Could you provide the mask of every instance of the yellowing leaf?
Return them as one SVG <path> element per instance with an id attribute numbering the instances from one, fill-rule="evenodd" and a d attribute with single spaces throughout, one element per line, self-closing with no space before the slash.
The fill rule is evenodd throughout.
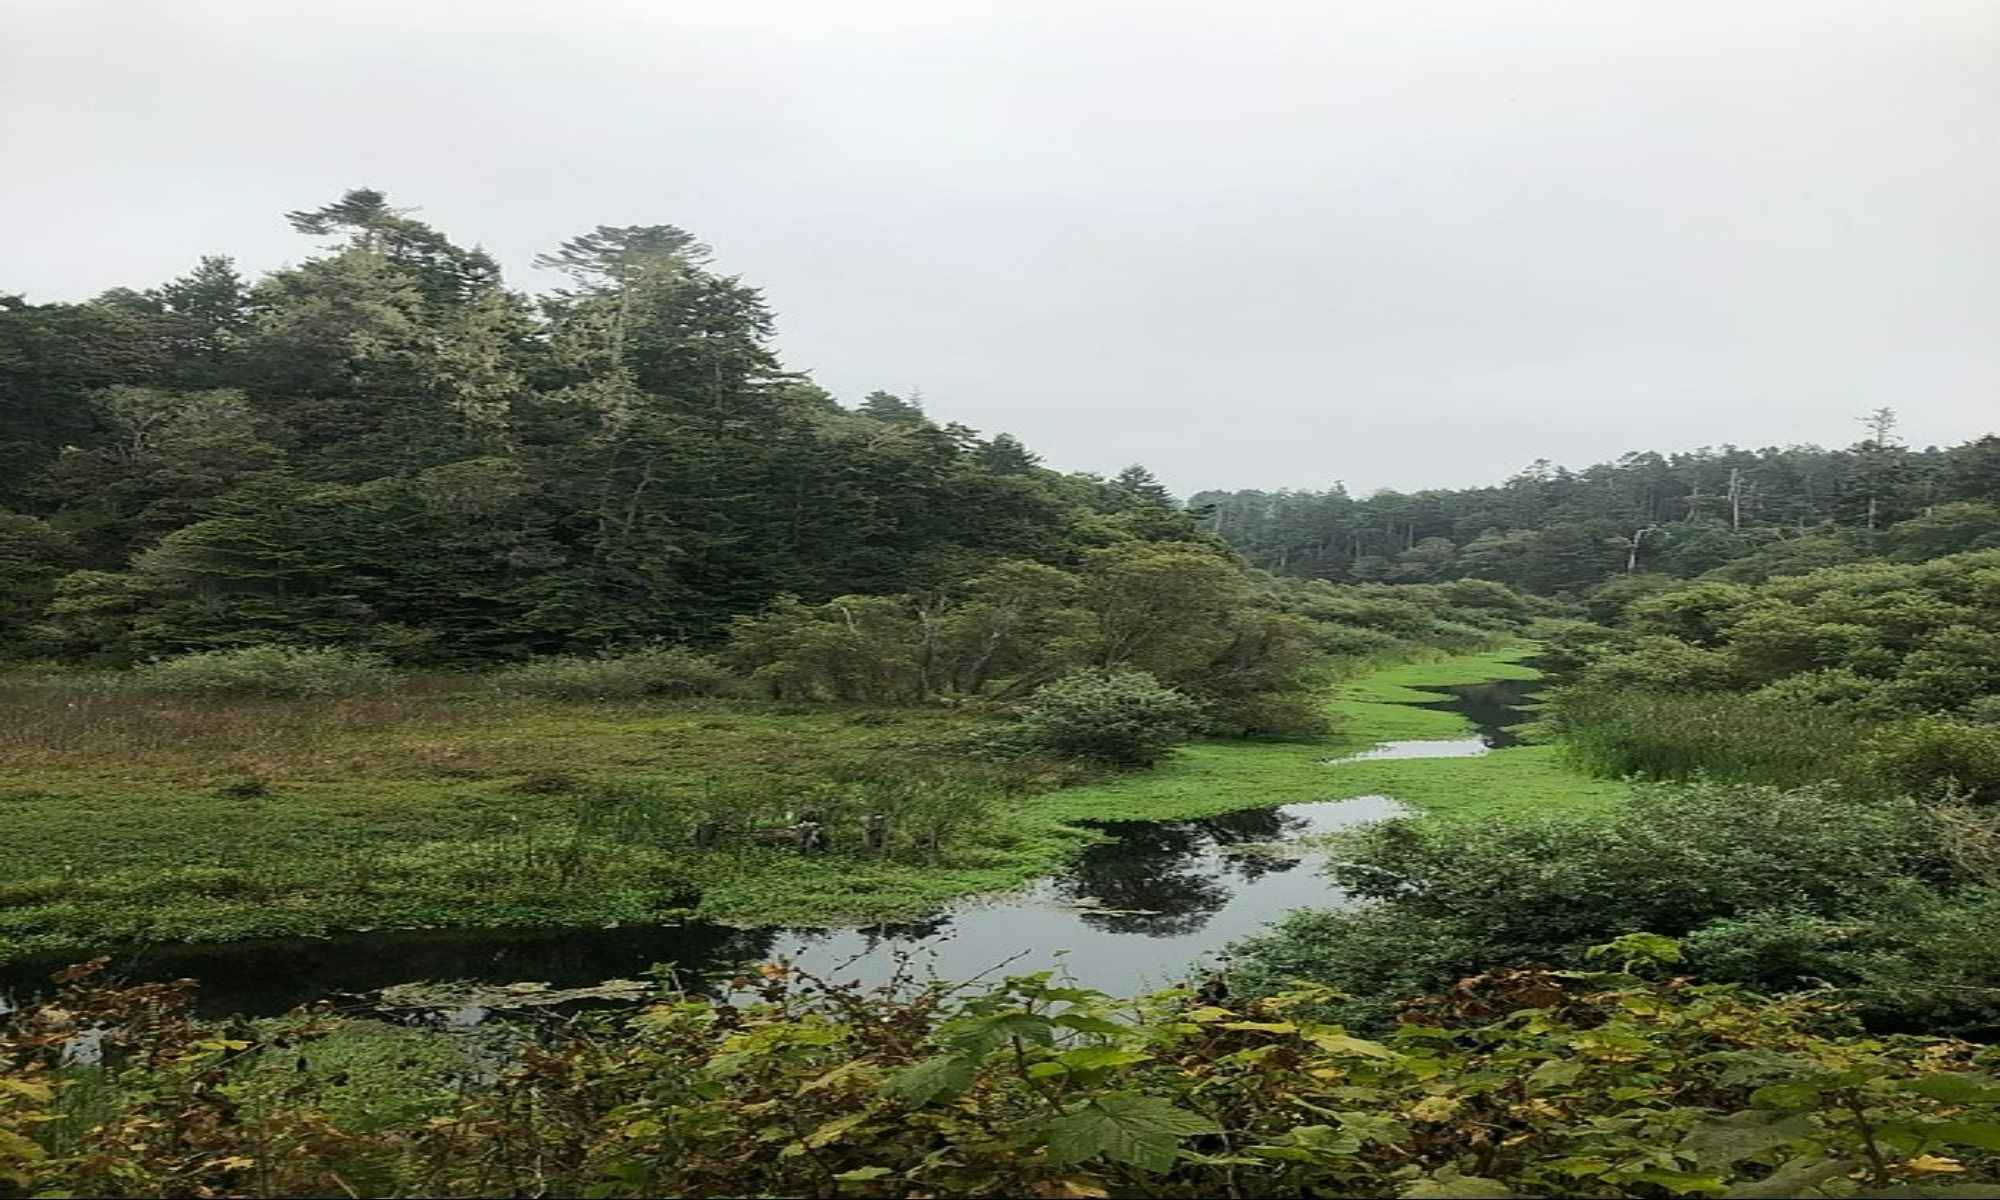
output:
<path id="1" fill-rule="evenodd" d="M 1315 1046 L 1337 1055 L 1366 1057 L 1389 1060 L 1397 1058 L 1397 1053 L 1377 1042 L 1359 1038 L 1335 1031 L 1309 1033 L 1309 1039 Z"/>
<path id="2" fill-rule="evenodd" d="M 1954 1159 L 1926 1154 L 1908 1160 L 1904 1165 L 1907 1170 L 1919 1174 L 1935 1174 L 1963 1172 L 1967 1169 L 1962 1163 Z"/>
<path id="3" fill-rule="evenodd" d="M 1268 1022 L 1232 1021 L 1220 1025 L 1224 1030 L 1266 1032 L 1274 1034 L 1284 1034 L 1297 1032 L 1297 1027 L 1291 1022 Z"/>
<path id="4" fill-rule="evenodd" d="M 0 1079 L 0 1086 L 39 1103 L 50 1103 L 53 1099 L 53 1091 L 48 1085 L 28 1080 L 7 1078 L 9 1079 Z"/>
<path id="5" fill-rule="evenodd" d="M 805 1139 L 806 1147 L 815 1149 L 821 1148 L 832 1143 L 867 1120 L 874 1114 L 870 1111 L 865 1110 L 833 1119 L 820 1126 Z"/>
<path id="6" fill-rule="evenodd" d="M 1409 1110 L 1409 1115 L 1416 1120 L 1432 1122 L 1442 1122 L 1450 1120 L 1460 1110 L 1460 1102 L 1455 1098 L 1447 1096 L 1430 1096 L 1419 1102 Z"/>

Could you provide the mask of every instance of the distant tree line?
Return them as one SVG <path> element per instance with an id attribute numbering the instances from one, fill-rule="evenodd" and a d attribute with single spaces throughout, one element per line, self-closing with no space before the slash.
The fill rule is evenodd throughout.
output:
<path id="1" fill-rule="evenodd" d="M 1113 480 L 1049 470 L 1014 437 L 931 421 L 918 399 L 877 391 L 852 410 L 779 361 L 770 344 L 774 319 L 759 290 L 714 268 L 709 249 L 675 226 L 596 227 L 537 260 L 568 282 L 542 298 L 508 289 L 490 255 L 458 244 L 374 190 L 354 190 L 325 207 L 286 214 L 299 233 L 331 241 L 317 255 L 252 282 L 219 256 L 156 288 L 112 290 L 84 303 L 38 303 L 0 295 L 0 653 L 112 661 L 251 644 L 357 645 L 410 663 L 503 659 L 656 639 L 705 641 L 784 594 L 810 604 L 852 594 L 922 594 L 974 576 L 1001 559 L 1075 566 L 1091 551 L 1127 542 L 1202 540 L 1190 516 L 1138 467 Z"/>
<path id="2" fill-rule="evenodd" d="M 1351 495 L 1340 485 L 1321 491 L 1209 491 L 1192 496 L 1191 507 L 1250 563 L 1284 574 L 1341 581 L 1431 582 L 1459 578 L 1484 578 L 1542 594 L 1579 593 L 1624 574 L 1690 577 L 1719 569 L 1747 581 L 1879 556 L 1915 560 L 2000 544 L 2000 437 L 1989 435 L 1949 448 L 1910 449 L 1896 437 L 1894 412 L 1882 408 L 1864 419 L 1864 438 L 1845 450 L 1800 446 L 1752 450 L 1729 446 L 1672 454 L 1638 452 L 1576 472 L 1541 460 L 1497 486 Z"/>

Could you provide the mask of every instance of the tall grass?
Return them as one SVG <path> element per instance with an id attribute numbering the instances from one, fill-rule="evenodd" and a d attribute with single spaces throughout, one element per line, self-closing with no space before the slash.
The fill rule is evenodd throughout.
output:
<path id="1" fill-rule="evenodd" d="M 348 649 L 261 645 L 180 655 L 150 662 L 128 672 L 78 677 L 94 686 L 149 695 L 207 697 L 238 697 L 253 696 L 319 699 L 388 690 L 399 680 L 385 656 Z"/>
<path id="2" fill-rule="evenodd" d="M 1684 780 L 1703 775 L 1725 780 L 1791 786 L 1841 775 L 1843 760 L 1854 751 L 1861 731 L 1854 721 L 1826 707 L 1769 697 L 1717 691 L 1679 692 L 1571 688 L 1559 690 L 1545 715 L 1546 726 L 1560 735 L 1561 754 L 1573 766 L 1597 777 Z"/>
<path id="3" fill-rule="evenodd" d="M 631 699 L 654 696 L 675 697 L 713 697 L 729 693 L 737 681 L 726 668 L 713 659 L 678 646 L 653 646 L 620 654 L 548 657 L 502 670 L 492 676 L 494 684 L 504 692 L 559 699 Z"/>
<path id="4" fill-rule="evenodd" d="M 778 832 L 810 819 L 823 829 L 828 852 L 864 853 L 864 830 L 871 816 L 883 819 L 888 842 L 878 851 L 890 858 L 934 859 L 954 842 L 990 824 L 1007 792 L 998 782 L 978 778 L 836 772 L 833 777 L 792 787 L 746 786 L 712 778 L 695 794 L 653 782 L 634 780 L 610 782 L 586 790 L 577 799 L 575 822 L 579 837 L 611 843 L 685 849 L 705 840 L 714 848 L 726 849 L 755 844 L 760 833 Z"/>

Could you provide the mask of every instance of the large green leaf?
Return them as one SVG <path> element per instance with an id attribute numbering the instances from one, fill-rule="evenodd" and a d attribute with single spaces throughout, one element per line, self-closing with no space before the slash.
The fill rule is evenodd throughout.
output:
<path id="1" fill-rule="evenodd" d="M 892 1076 L 885 1084 L 885 1090 L 891 1095 L 913 1106 L 922 1106 L 938 1098 L 957 1094 L 970 1085 L 976 1070 L 976 1061 L 957 1055 L 944 1055 L 927 1059 Z"/>
<path id="2" fill-rule="evenodd" d="M 1971 1146 L 1988 1150 L 2000 1151 L 2000 1122 L 1959 1120 L 1922 1126 L 1922 1132 L 1934 1140 L 1957 1145 Z"/>
<path id="3" fill-rule="evenodd" d="M 1397 1053 L 1381 1043 L 1354 1037 L 1336 1029 L 1314 1030 L 1307 1035 L 1312 1044 L 1332 1054 L 1349 1057 L 1364 1057 L 1393 1060 L 1399 1057 Z"/>
<path id="4" fill-rule="evenodd" d="M 1119 1047 L 1098 1045 L 1078 1047 L 1064 1052 L 1055 1060 L 1070 1071 L 1096 1070 L 1135 1064 L 1151 1060 L 1153 1056 L 1142 1052 L 1127 1050 Z"/>
<path id="5" fill-rule="evenodd" d="M 1177 1107 L 1163 1099 L 1132 1092 L 1111 1092 L 1072 1107 L 1046 1125 L 1044 1133 L 1052 1157 L 1062 1163 L 1077 1163 L 1101 1156 L 1156 1172 L 1165 1172 L 1173 1167 L 1180 1138 L 1221 1132 L 1208 1118 Z"/>
<path id="6" fill-rule="evenodd" d="M 1972 1104 L 2000 1102 L 2000 1082 L 1989 1075 L 1962 1073 L 1936 1073 L 1922 1076 L 1903 1082 L 1900 1088 L 1950 1104 Z"/>
<path id="7" fill-rule="evenodd" d="M 1399 1193 L 1403 1200 L 1507 1200 L 1516 1193 L 1505 1184 L 1493 1179 L 1477 1176 L 1462 1175 L 1450 1168 L 1446 1168 L 1433 1177 L 1416 1182 Z"/>
<path id="8" fill-rule="evenodd" d="M 951 1043 L 968 1055 L 982 1055 L 1016 1038 L 1031 1044 L 1050 1045 L 1054 1037 L 1054 1023 L 1048 1018 L 1037 1014 L 1015 1011 L 1001 1013 L 974 1021 L 954 1031 Z"/>
<path id="9" fill-rule="evenodd" d="M 1724 1193 L 1726 1200 L 1778 1200 L 1819 1195 L 1818 1185 L 1845 1178 L 1852 1166 L 1845 1161 L 1814 1155 L 1805 1155 L 1787 1162 L 1766 1178 L 1737 1184 Z"/>
<path id="10" fill-rule="evenodd" d="M 1699 1123 L 1680 1143 L 1678 1150 L 1703 1168 L 1724 1168 L 1773 1148 L 1809 1135 L 1811 1131 L 1810 1120 L 1801 1113 L 1775 1118 L 1764 1112 L 1746 1111 Z"/>

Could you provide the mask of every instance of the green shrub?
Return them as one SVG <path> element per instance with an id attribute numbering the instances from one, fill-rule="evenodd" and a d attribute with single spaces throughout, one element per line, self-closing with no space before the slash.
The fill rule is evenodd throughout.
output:
<path id="1" fill-rule="evenodd" d="M 273 645 L 262 645 L 205 652 L 158 660 L 133 669 L 123 683 L 141 694 L 220 697 L 259 696 L 302 698 L 327 698 L 387 689 L 400 678 L 383 656 L 365 651 Z"/>
<path id="2" fill-rule="evenodd" d="M 1589 664 L 1580 677 L 1586 682 L 1606 688 L 1665 689 L 1720 689 L 1737 687 L 1742 683 L 1737 662 L 1725 651 L 1695 645 L 1669 637 L 1651 636 L 1612 648 Z"/>
<path id="3" fill-rule="evenodd" d="M 1309 739 L 1322 736 L 1332 728 L 1332 722 L 1323 697 L 1313 691 L 1257 694 L 1209 701 L 1203 726 L 1208 733 L 1226 737 L 1284 739 Z"/>
<path id="4" fill-rule="evenodd" d="M 1896 715 L 1897 706 L 1884 681 L 1864 676 L 1845 668 L 1830 668 L 1790 675 L 1750 693 L 1755 699 L 1775 706 L 1798 709 L 1814 707 L 1829 709 L 1843 717 L 1859 721 L 1882 720 Z"/>
<path id="5" fill-rule="evenodd" d="M 1864 777 L 1878 780 L 1885 786 L 1930 799 L 1952 794 L 1974 804 L 2000 804 L 2000 728 L 1941 717 L 1920 717 L 1874 730 L 1865 738 L 1856 768 Z"/>
<path id="6" fill-rule="evenodd" d="M 1558 679 L 1565 679 L 1575 674 L 1593 659 L 1608 653 L 1622 638 L 1618 631 L 1592 621 L 1571 618 L 1537 617 L 1526 626 L 1525 635 L 1540 645 L 1534 660 L 1547 674 Z"/>
<path id="7" fill-rule="evenodd" d="M 1045 686 L 1021 707 L 1016 723 L 1000 739 L 1005 747 L 1018 751 L 1092 760 L 1127 766 L 1150 766 L 1198 727 L 1204 716 L 1203 707 L 1185 694 L 1164 686 L 1147 672 L 1095 669 L 1075 672 Z"/>
<path id="8" fill-rule="evenodd" d="M 1477 927 L 1454 918 L 1422 916 L 1387 904 L 1341 909 L 1298 909 L 1272 922 L 1263 931 L 1233 946 L 1224 976 L 1232 993 L 1254 997 L 1284 992 L 1301 980 L 1321 982 L 1337 987 L 1343 995 L 1323 1006 L 1324 1017 L 1359 1027 L 1377 1029 L 1391 1025 L 1396 1007 L 1407 996 L 1423 993 L 1470 974 L 1494 959 L 1491 946 Z"/>
<path id="9" fill-rule="evenodd" d="M 1349 891 L 1428 917 L 1458 919 L 1483 927 L 1490 944 L 1516 950 L 1551 950 L 1643 929 L 1678 936 L 1710 920 L 1763 909 L 1794 908 L 1832 916 L 1892 883 L 1920 875 L 1943 876 L 1947 870 L 1929 818 L 1910 800 L 1861 797 L 1829 784 L 1784 790 L 1756 785 L 1699 783 L 1647 787 L 1610 818 L 1568 816 L 1479 826 L 1454 823 L 1442 827 L 1408 820 L 1382 822 L 1344 838 L 1330 874 Z"/>
<path id="10" fill-rule="evenodd" d="M 1764 990 L 1781 991 L 1829 985 L 1873 1025 L 1887 1030 L 1952 1032 L 1990 1037 L 2000 1024 L 2000 943 L 1991 934 L 2000 927 L 2000 890 L 1979 887 L 1952 894 L 1918 886 L 1893 888 L 1849 913 L 1834 918 L 1796 910 L 1769 910 L 1707 924 L 1687 938 L 1691 966 L 1706 977 L 1735 980 Z"/>
<path id="11" fill-rule="evenodd" d="M 704 697 L 725 694 L 735 682 L 730 672 L 715 660 L 680 646 L 654 646 L 634 651 L 586 656 L 555 656 L 496 671 L 492 681 L 504 691 L 554 699 L 609 700 L 655 697 Z"/>
<path id="12" fill-rule="evenodd" d="M 1315 622 L 1312 628 L 1312 637 L 1315 647 L 1321 652 L 1331 657 L 1364 660 L 1405 650 L 1409 644 L 1391 634 L 1363 627 L 1322 622 Z"/>
<path id="13" fill-rule="evenodd" d="M 1978 698 L 1964 706 L 1959 715 L 1965 720 L 1984 725 L 2000 725 L 2000 695 L 1992 695 Z"/>
<path id="14" fill-rule="evenodd" d="M 1929 815 L 1912 800 L 1855 795 L 1830 784 L 1796 789 L 1703 783 L 1647 787 L 1609 818 L 1569 816 L 1482 825 L 1395 820 L 1373 825 L 1338 838 L 1330 877 L 1369 906 L 1331 913 L 1295 914 L 1266 934 L 1240 945 L 1231 979 L 1263 991 L 1295 976 L 1336 986 L 1353 997 L 1338 1009 L 1344 1019 L 1382 1018 L 1396 996 L 1443 985 L 1479 964 L 1542 962 L 1579 965 L 1584 947 L 1642 930 L 1682 937 L 1714 923 L 1783 912 L 1831 922 L 1865 910 L 1918 879 L 1948 885 L 1954 874 Z M 1714 978 L 1735 979 L 1754 954 L 1711 963 Z M 1760 966 L 1746 978 L 1768 984 L 1774 975 Z"/>
<path id="15" fill-rule="evenodd" d="M 1582 607 L 1590 620 L 1606 625 L 1616 624 L 1624 618 L 1626 607 L 1635 601 L 1681 587 L 1685 582 L 1666 575 L 1645 573 L 1620 575 L 1592 588 L 1582 601 Z"/>
<path id="16" fill-rule="evenodd" d="M 1524 613 L 1528 607 L 1526 598 L 1511 588 L 1499 583 L 1482 579 L 1464 578 L 1435 585 L 1437 592 L 1450 606 L 1469 609 L 1488 609 L 1514 614 Z"/>

